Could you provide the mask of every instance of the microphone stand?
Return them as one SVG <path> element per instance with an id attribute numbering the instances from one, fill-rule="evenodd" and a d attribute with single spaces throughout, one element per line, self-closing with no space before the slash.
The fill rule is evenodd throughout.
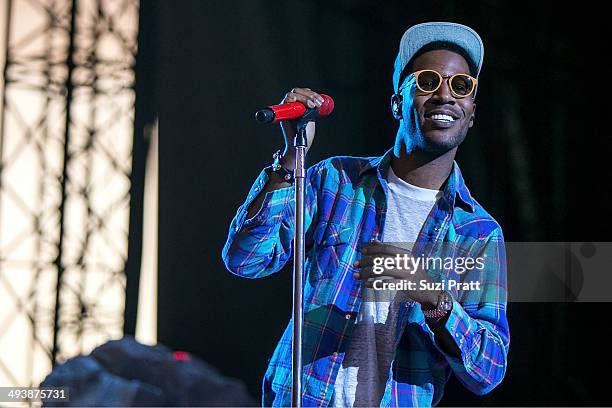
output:
<path id="1" fill-rule="evenodd" d="M 303 318 L 303 275 L 305 252 L 304 239 L 304 211 L 305 189 L 305 178 L 306 174 L 305 165 L 306 150 L 307 146 L 306 127 L 308 123 L 315 120 L 318 115 L 318 109 L 308 109 L 301 119 L 297 123 L 294 144 L 296 152 L 296 160 L 294 172 L 295 200 L 294 256 L 293 273 L 293 305 L 292 316 L 293 322 L 292 345 L 292 407 L 301 408 L 302 372 L 302 340 Z"/>

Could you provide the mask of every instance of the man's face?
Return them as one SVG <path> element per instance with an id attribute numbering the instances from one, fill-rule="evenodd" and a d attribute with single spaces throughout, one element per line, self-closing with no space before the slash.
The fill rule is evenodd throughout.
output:
<path id="1" fill-rule="evenodd" d="M 416 89 L 413 98 L 413 107 L 409 102 L 411 98 L 404 95 L 403 113 L 404 121 L 410 118 L 415 118 L 419 125 L 421 136 L 419 141 L 412 140 L 412 146 L 433 153 L 444 153 L 456 147 L 463 142 L 469 129 L 473 124 L 475 110 L 476 106 L 471 95 L 463 98 L 455 98 L 450 91 L 447 77 L 460 73 L 469 74 L 469 67 L 465 59 L 460 55 L 454 52 L 446 50 L 435 50 L 424 53 L 413 61 L 412 72 L 427 69 L 431 69 L 440 73 L 444 79 L 439 89 L 432 93 L 424 93 Z M 443 120 L 438 116 L 434 116 L 439 114 L 453 117 L 452 121 Z"/>

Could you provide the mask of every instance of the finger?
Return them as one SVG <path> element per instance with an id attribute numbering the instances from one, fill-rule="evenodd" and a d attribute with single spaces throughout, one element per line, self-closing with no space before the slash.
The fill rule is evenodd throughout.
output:
<path id="1" fill-rule="evenodd" d="M 372 266 L 376 264 L 380 265 L 384 265 L 384 259 L 387 257 L 381 256 L 377 255 L 379 254 L 375 254 L 373 255 L 366 255 L 361 257 L 361 259 L 355 262 L 354 266 L 360 268 L 370 266 Z M 382 258 L 382 261 L 377 260 Z"/>
<path id="2" fill-rule="evenodd" d="M 313 91 L 309 88 L 293 88 L 291 92 L 301 94 L 309 98 L 312 98 L 317 100 L 322 103 L 324 100 L 322 96 L 318 93 L 314 91 Z"/>
<path id="3" fill-rule="evenodd" d="M 378 288 L 380 288 L 382 283 L 385 282 L 389 282 L 394 280 L 392 279 L 369 279 L 365 281 L 365 285 L 366 287 L 371 289 L 375 288 L 375 283 L 379 282 L 378 283 Z"/>
<path id="4" fill-rule="evenodd" d="M 408 270 L 394 268 L 386 268 L 380 265 L 378 266 L 365 266 L 359 269 L 357 273 L 360 275 L 359 279 L 380 278 L 409 279 L 413 279 L 415 275 Z"/>
<path id="5" fill-rule="evenodd" d="M 376 282 L 380 282 L 378 285 L 379 288 L 383 281 L 384 282 L 390 281 L 390 279 L 369 279 L 365 281 L 365 286 L 368 288 L 372 289 L 376 286 L 375 285 Z"/>
<path id="6" fill-rule="evenodd" d="M 282 104 L 285 103 L 291 102 L 295 102 L 296 100 L 295 94 L 294 94 L 291 92 L 287 92 L 284 96 L 280 103 Z"/>
<path id="7" fill-rule="evenodd" d="M 310 99 L 309 97 L 301 93 L 291 91 L 286 93 L 284 99 L 283 98 L 283 103 L 288 102 L 300 102 L 306 105 L 307 103 Z"/>
<path id="8" fill-rule="evenodd" d="M 370 279 L 365 281 L 365 286 L 368 288 L 375 288 L 375 284 L 376 282 L 380 282 L 378 286 L 379 290 L 381 288 L 381 284 L 384 283 L 397 283 L 401 281 L 400 279 L 389 279 L 391 278 L 382 279 L 378 278 L 380 279 Z"/>
<path id="9" fill-rule="evenodd" d="M 380 250 L 384 245 L 381 241 L 380 241 L 376 239 L 366 244 L 361 248 L 361 252 L 364 254 L 374 254 L 379 252 Z"/>
<path id="10" fill-rule="evenodd" d="M 380 275 L 378 274 L 374 275 L 371 268 L 367 267 L 369 268 L 363 268 L 358 270 L 360 271 L 353 273 L 353 277 L 358 280 L 366 280 L 371 278 L 374 276 L 379 277 Z"/>
<path id="11" fill-rule="evenodd" d="M 394 256 L 398 254 L 410 254 L 410 252 L 403 248 L 383 243 L 376 240 L 362 247 L 362 254 L 373 255 L 383 255 Z"/>
<path id="12" fill-rule="evenodd" d="M 383 270 L 384 271 L 380 273 L 378 272 L 374 273 L 373 267 L 369 266 L 365 266 L 367 267 L 360 268 L 358 272 L 354 273 L 354 275 L 355 279 L 364 280 L 365 280 L 373 278 L 378 278 L 382 277 L 387 276 L 387 271 Z"/>
<path id="13" fill-rule="evenodd" d="M 318 93 L 313 91 L 309 88 L 293 88 L 291 92 L 301 95 L 302 95 L 308 99 L 313 101 L 313 102 L 316 106 L 320 106 L 323 104 L 324 100 L 322 96 Z"/>
<path id="14" fill-rule="evenodd" d="M 288 92 L 285 97 L 282 103 L 295 102 L 299 102 L 303 104 L 309 108 L 314 108 L 319 106 L 318 102 L 312 98 L 302 93 L 292 92 Z"/>

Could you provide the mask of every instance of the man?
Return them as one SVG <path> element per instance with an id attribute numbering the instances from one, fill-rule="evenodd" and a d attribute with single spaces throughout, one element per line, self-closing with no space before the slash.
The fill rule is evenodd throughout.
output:
<path id="1" fill-rule="evenodd" d="M 305 222 L 307 255 L 305 264 L 302 401 L 305 406 L 425 406 L 439 403 L 449 374 L 454 373 L 465 387 L 479 395 L 487 393 L 500 383 L 506 371 L 509 331 L 505 313 L 506 305 L 505 251 L 501 227 L 470 195 L 454 157 L 474 121 L 477 78 L 483 61 L 483 46 L 479 35 L 466 26 L 452 23 L 427 23 L 413 26 L 404 33 L 394 68 L 392 114 L 400 122 L 394 147 L 378 158 L 333 157 L 308 168 L 307 178 Z M 292 255 L 294 189 L 285 177 L 295 166 L 291 147 L 292 123 L 282 123 L 286 146 L 280 165 L 263 170 L 232 222 L 222 258 L 230 272 L 248 278 L 264 277 L 281 269 Z M 291 404 L 291 320 L 273 355 L 264 378 L 262 403 L 267 406 Z M 295 88 L 284 97 L 285 102 L 299 101 L 312 108 L 322 105 L 321 95 L 307 88 Z M 309 147 L 314 139 L 314 124 L 308 126 Z M 413 286 L 387 285 L 409 281 L 419 285 Z M 413 267 L 400 263 L 410 255 Z"/>

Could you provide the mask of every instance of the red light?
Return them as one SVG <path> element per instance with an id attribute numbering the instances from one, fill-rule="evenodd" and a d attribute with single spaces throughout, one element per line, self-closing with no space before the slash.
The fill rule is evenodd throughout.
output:
<path id="1" fill-rule="evenodd" d="M 188 361 L 190 358 L 189 353 L 184 351 L 175 351 L 173 354 L 174 359 L 177 361 Z"/>

